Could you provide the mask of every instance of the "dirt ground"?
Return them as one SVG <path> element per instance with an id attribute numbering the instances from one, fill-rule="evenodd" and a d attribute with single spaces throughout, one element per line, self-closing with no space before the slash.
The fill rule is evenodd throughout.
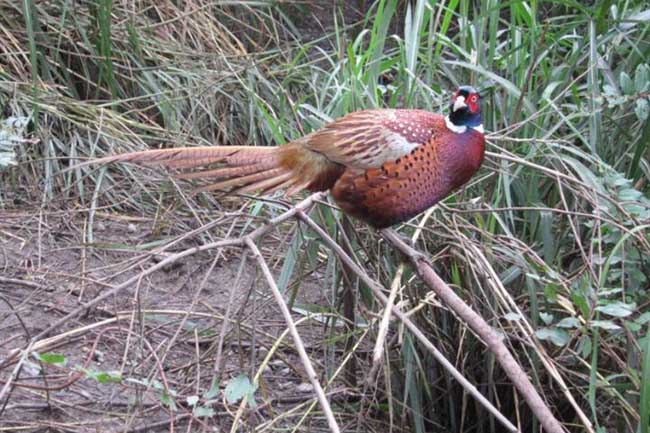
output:
<path id="1" fill-rule="evenodd" d="M 10 356 L 35 335 L 82 304 L 143 271 L 171 254 L 203 243 L 202 236 L 185 239 L 159 255 L 151 252 L 180 233 L 157 233 L 152 219 L 104 214 L 95 215 L 93 244 L 87 243 L 87 213 L 28 209 L 0 213 L 0 379 L 2 387 L 12 378 L 0 419 L 0 431 L 122 432 L 167 431 L 228 431 L 239 406 L 224 400 L 224 389 L 236 375 L 253 376 L 286 326 L 260 272 L 249 257 L 240 272 L 241 250 L 235 249 L 197 253 L 137 281 L 118 294 L 70 320 L 49 335 L 60 339 L 37 352 L 65 355 L 65 364 L 30 357 L 17 372 Z M 263 369 L 259 389 L 255 392 L 256 408 L 248 407 L 242 414 L 243 425 L 263 431 L 271 418 L 294 426 L 298 419 L 290 410 L 303 414 L 314 397 L 289 335 Z M 298 328 L 319 373 L 330 372 L 340 365 L 341 344 L 324 345 L 324 333 L 333 329 L 313 320 L 304 320 Z M 303 278 L 296 303 L 328 307 L 333 303 L 331 289 L 323 287 L 323 276 L 317 272 Z M 345 405 L 350 396 L 341 380 L 328 387 L 328 394 Z M 262 249 L 277 273 L 281 265 L 281 256 L 272 257 L 276 247 L 269 241 Z M 313 416 L 299 431 L 328 431 L 319 416 Z M 202 417 L 192 410 L 199 406 L 215 415 Z M 207 393 L 218 379 L 217 396 Z M 109 379 L 118 374 L 122 377 L 117 383 Z M 218 344 L 225 323 L 223 345 Z"/>

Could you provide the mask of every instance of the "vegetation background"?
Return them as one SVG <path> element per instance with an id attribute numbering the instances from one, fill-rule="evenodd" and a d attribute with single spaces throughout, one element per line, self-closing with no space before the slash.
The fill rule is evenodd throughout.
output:
<path id="1" fill-rule="evenodd" d="M 170 252 L 245 232 L 287 208 L 280 199 L 218 200 L 210 195 L 188 196 L 188 188 L 161 174 L 124 165 L 61 172 L 82 159 L 146 148 L 218 144 L 276 145 L 298 137 L 345 113 L 365 107 L 416 107 L 443 113 L 452 89 L 467 82 L 481 88 L 489 151 L 483 169 L 464 190 L 398 229 L 434 258 L 434 267 L 474 309 L 500 331 L 552 409 L 571 431 L 648 432 L 650 428 L 649 262 L 650 186 L 650 3 L 635 0 L 559 1 L 434 0 L 324 1 L 210 1 L 0 0 L 0 324 L 2 357 L 51 321 Z M 104 332 L 99 327 L 31 360 L 15 380 L 39 385 L 56 382 L 81 369 L 85 377 L 54 392 L 16 386 L 3 402 L 0 426 L 5 431 L 48 429 L 52 431 L 152 431 L 228 429 L 306 431 L 327 430 L 311 392 L 300 394 L 301 375 L 291 347 L 278 340 L 283 325 L 275 318 L 262 283 L 257 291 L 254 267 L 221 250 L 166 271 L 65 328 L 74 330 L 112 316 L 129 326 Z M 396 323 L 390 328 L 381 373 L 372 386 L 363 383 L 377 331 L 378 307 L 361 284 L 343 279 L 339 265 L 315 233 L 294 223 L 279 228 L 263 245 L 307 337 L 310 351 L 345 431 L 402 431 L 499 432 L 502 428 Z M 401 305 L 464 375 L 525 432 L 539 430 L 536 422 L 482 344 L 434 298 L 374 231 L 352 221 L 351 246 L 357 260 L 387 287 L 399 285 Z M 313 214 L 332 236 L 341 237 L 341 216 L 324 204 Z M 342 296 L 344 285 L 355 285 L 356 329 L 337 326 L 351 298 Z M 242 419 L 234 416 L 241 395 L 257 402 Z M 3 365 L 0 378 L 7 382 L 12 366 Z M 94 359 L 83 361 L 95 337 Z M 260 382 L 250 382 L 258 368 L 264 372 Z M 267 352 L 274 360 L 260 364 Z"/>

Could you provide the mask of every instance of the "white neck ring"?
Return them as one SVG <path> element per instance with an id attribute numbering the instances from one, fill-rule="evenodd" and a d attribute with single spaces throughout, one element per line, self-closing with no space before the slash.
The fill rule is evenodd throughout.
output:
<path id="1" fill-rule="evenodd" d="M 445 124 L 448 129 L 455 133 L 460 134 L 465 133 L 467 130 L 467 126 L 463 125 L 456 125 L 450 120 L 449 116 L 445 116 Z M 479 124 L 481 125 L 471 127 L 471 129 L 483 134 L 484 133 L 484 129 L 482 124 Z"/>

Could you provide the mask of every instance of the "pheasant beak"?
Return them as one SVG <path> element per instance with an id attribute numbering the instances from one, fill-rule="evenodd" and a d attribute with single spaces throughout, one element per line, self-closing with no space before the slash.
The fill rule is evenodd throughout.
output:
<path id="1" fill-rule="evenodd" d="M 458 95 L 455 99 L 453 103 L 452 109 L 454 112 L 467 107 L 467 105 L 465 102 L 465 97 L 461 95 Z"/>

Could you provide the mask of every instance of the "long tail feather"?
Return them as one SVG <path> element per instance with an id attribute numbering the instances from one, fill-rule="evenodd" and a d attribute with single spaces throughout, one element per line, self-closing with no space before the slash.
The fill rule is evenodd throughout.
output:
<path id="1" fill-rule="evenodd" d="M 234 192 L 241 193 L 247 193 L 255 191 L 260 191 L 268 193 L 274 188 L 283 183 L 295 175 L 291 172 L 286 172 L 281 174 L 255 182 L 234 190 Z"/>
<path id="2" fill-rule="evenodd" d="M 234 177 L 239 177 L 259 172 L 261 167 L 260 165 L 246 165 L 248 166 L 234 167 L 227 167 L 210 170 L 198 171 L 179 174 L 177 177 L 181 179 L 189 180 L 194 179 L 208 179 L 212 178 L 217 179 L 228 179 Z"/>
<path id="3" fill-rule="evenodd" d="M 227 146 L 190 147 L 136 152 L 106 157 L 80 164 L 78 167 L 94 164 L 103 164 L 119 162 L 128 162 L 147 166 L 156 165 L 171 169 L 182 170 L 175 177 L 188 180 L 211 180 L 215 182 L 198 187 L 195 192 L 221 191 L 228 192 L 247 192 L 258 191 L 269 193 L 283 189 L 290 195 L 305 189 L 320 190 L 329 188 L 340 174 L 335 172 L 333 177 L 325 184 L 318 179 L 323 176 L 328 176 L 333 165 L 322 156 L 311 152 L 296 143 L 290 143 L 281 147 Z M 319 180 L 315 186 L 314 179 Z"/>
<path id="4" fill-rule="evenodd" d="M 117 162 L 131 162 L 146 165 L 161 165 L 171 168 L 193 168 L 212 164 L 226 160 L 228 165 L 235 166 L 252 164 L 265 159 L 272 159 L 278 152 L 278 147 L 231 146 L 204 146 L 202 147 L 189 147 L 135 152 L 101 158 L 88 162 L 94 164 L 103 164 Z"/>

